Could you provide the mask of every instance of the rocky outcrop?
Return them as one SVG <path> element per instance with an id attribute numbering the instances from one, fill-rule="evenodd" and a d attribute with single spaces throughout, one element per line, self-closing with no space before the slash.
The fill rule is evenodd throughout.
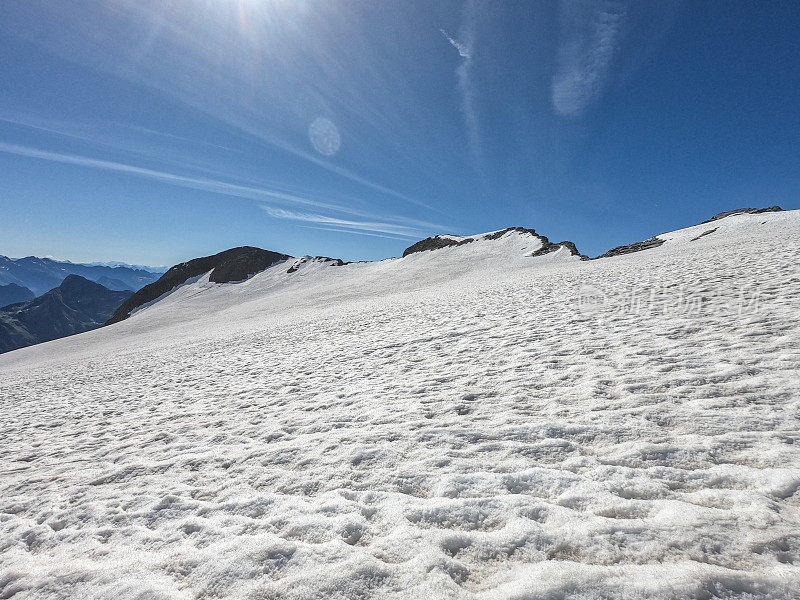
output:
<path id="1" fill-rule="evenodd" d="M 274 264 L 292 258 L 288 255 L 253 247 L 245 246 L 230 249 L 214 255 L 198 258 L 173 266 L 156 281 L 140 289 L 117 309 L 106 324 L 112 324 L 128 318 L 133 310 L 153 301 L 194 277 L 210 272 L 209 280 L 214 283 L 228 283 L 242 281 Z"/>
<path id="2" fill-rule="evenodd" d="M 706 220 L 701 222 L 701 224 L 708 223 L 730 216 L 740 214 L 758 214 L 770 212 L 780 212 L 784 210 L 780 206 L 775 205 L 763 208 L 743 208 L 722 212 Z"/>
<path id="3" fill-rule="evenodd" d="M 646 240 L 636 242 L 626 245 L 615 247 L 603 254 L 594 258 L 595 259 L 599 259 L 633 253 L 657 247 L 665 243 L 665 240 L 655 236 Z"/>
<path id="4" fill-rule="evenodd" d="M 595 257 L 595 259 L 605 258 L 637 252 L 654 248 L 661 246 L 666 241 L 658 236 L 655 236 L 646 240 L 637 242 L 630 244 L 616 247 L 599 256 Z M 722 212 L 707 220 L 701 222 L 701 224 L 714 222 L 729 216 L 740 214 L 758 214 L 772 212 L 779 212 L 783 210 L 780 206 L 771 206 L 763 208 L 745 208 Z M 706 235 L 710 235 L 718 229 L 716 228 L 705 231 L 689 241 L 696 241 Z"/>
<path id="5" fill-rule="evenodd" d="M 420 241 L 407 248 L 403 253 L 403 257 L 420 252 L 435 250 L 448 247 L 455 247 L 481 240 L 492 240 L 497 239 L 510 232 L 514 231 L 533 236 L 539 239 L 542 243 L 542 247 L 530 254 L 531 257 L 537 257 L 552 253 L 563 247 L 567 249 L 572 255 L 577 256 L 582 260 L 593 260 L 637 252 L 660 246 L 665 241 L 657 237 L 614 248 L 599 256 L 591 258 L 581 253 L 572 241 L 551 242 L 546 236 L 538 234 L 535 230 L 518 227 L 512 227 L 488 234 L 469 237 L 445 236 L 433 236 Z"/>
<path id="6" fill-rule="evenodd" d="M 705 236 L 712 234 L 717 231 L 717 228 L 712 228 L 714 229 L 707 230 L 703 232 L 697 236 L 689 240 L 691 242 L 697 241 L 698 240 Z"/>
<path id="7" fill-rule="evenodd" d="M 461 246 L 479 240 L 490 240 L 497 239 L 513 231 L 534 236 L 542 242 L 542 247 L 534 252 L 529 256 L 536 257 L 552 253 L 563 247 L 568 249 L 572 255 L 577 256 L 584 260 L 593 260 L 634 253 L 658 247 L 665 243 L 665 240 L 658 236 L 613 248 L 598 256 L 592 258 L 580 253 L 575 244 L 569 240 L 556 243 L 550 242 L 547 237 L 539 234 L 535 230 L 518 227 L 511 227 L 488 234 L 466 237 L 447 235 L 439 235 L 426 238 L 405 249 L 402 256 L 404 257 L 417 253 L 436 250 L 444 248 Z M 743 208 L 720 213 L 701 223 L 709 223 L 730 216 L 738 214 L 756 214 L 783 211 L 780 206 L 770 206 L 765 208 Z M 713 229 L 703 233 L 692 241 L 709 234 L 717 229 Z"/>
<path id="8" fill-rule="evenodd" d="M 32 300 L 11 305 L 0 310 L 0 353 L 91 330 L 101 326 L 113 313 L 118 306 L 131 296 L 131 291 L 113 291 L 77 275 L 68 275 L 59 286 Z"/>
<path id="9" fill-rule="evenodd" d="M 567 248 L 571 254 L 585 258 L 577 249 L 574 243 L 567 241 L 556 243 L 550 242 L 547 237 L 539 234 L 534 230 L 521 227 L 510 227 L 491 233 L 469 237 L 464 237 L 445 235 L 433 236 L 422 240 L 405 249 L 402 256 L 405 257 L 412 254 L 445 248 L 461 246 L 479 240 L 496 240 L 511 232 L 526 234 L 539 239 L 542 243 L 542 247 L 530 256 L 538 256 L 556 251 L 561 247 Z"/>
<path id="10" fill-rule="evenodd" d="M 458 246 L 469 243 L 474 241 L 474 238 L 456 238 L 448 236 L 441 236 L 437 235 L 422 240 L 405 249 L 402 256 L 405 257 L 412 254 L 426 251 L 437 250 L 442 248 Z"/>
<path id="11" fill-rule="evenodd" d="M 334 259 L 329 257 L 319 256 L 312 257 L 310 256 L 305 256 L 296 260 L 286 272 L 290 274 L 298 271 L 303 265 L 315 262 L 325 264 L 329 266 L 342 266 L 348 263 L 340 259 Z"/>
<path id="12" fill-rule="evenodd" d="M 531 256 L 534 257 L 540 256 L 554 252 L 563 247 L 567 249 L 572 255 L 577 256 L 582 260 L 589 260 L 589 257 L 579 252 L 575 244 L 570 241 L 563 241 L 555 243 L 549 241 L 546 236 L 539 236 L 543 241 L 543 247 L 532 253 Z"/>

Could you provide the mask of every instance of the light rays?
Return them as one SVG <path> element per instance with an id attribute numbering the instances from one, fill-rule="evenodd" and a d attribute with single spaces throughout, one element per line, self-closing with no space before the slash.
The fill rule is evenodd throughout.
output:
<path id="1" fill-rule="evenodd" d="M 309 4 L 276 0 L 222 0 L 161 2 L 112 0 L 97 6 L 98 14 L 92 19 L 81 18 L 79 13 L 54 6 L 47 8 L 53 21 L 70 23 L 69 29 L 81 34 L 53 38 L 47 41 L 52 50 L 175 98 L 274 150 L 290 155 L 310 168 L 322 170 L 327 178 L 354 184 L 414 206 L 432 209 L 431 204 L 364 174 L 361 162 L 373 159 L 374 153 L 341 161 L 319 153 L 307 136 L 308 126 L 321 114 L 336 115 L 341 137 L 341 122 L 355 118 L 361 120 L 360 129 L 376 127 L 385 111 L 374 107 L 374 99 L 364 92 L 362 82 L 355 80 L 351 61 L 330 51 L 340 33 L 328 21 L 346 22 L 332 7 L 317 4 L 312 12 Z M 396 136 L 380 130 L 371 139 L 393 140 Z M 96 23 L 109 20 L 112 31 L 102 31 Z M 427 168 L 423 161 L 418 161 L 417 168 Z"/>

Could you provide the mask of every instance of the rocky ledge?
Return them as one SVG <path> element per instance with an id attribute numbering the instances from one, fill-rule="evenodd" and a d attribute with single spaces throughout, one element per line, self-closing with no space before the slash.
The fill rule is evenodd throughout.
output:
<path id="1" fill-rule="evenodd" d="M 743 208 L 722 212 L 700 223 L 708 223 L 730 216 L 740 214 L 758 214 L 770 212 L 782 212 L 783 210 L 780 206 L 775 205 L 763 208 Z"/>
<path id="2" fill-rule="evenodd" d="M 226 283 L 242 281 L 276 263 L 291 258 L 291 256 L 254 247 L 245 246 L 230 249 L 211 256 L 198 258 L 173 266 L 161 278 L 139 290 L 119 307 L 106 324 L 112 324 L 128 318 L 133 310 L 156 299 L 192 278 L 211 271 L 209 281 L 216 283 Z"/>

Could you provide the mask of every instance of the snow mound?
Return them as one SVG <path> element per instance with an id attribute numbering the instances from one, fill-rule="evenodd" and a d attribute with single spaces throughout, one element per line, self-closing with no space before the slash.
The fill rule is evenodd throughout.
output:
<path id="1" fill-rule="evenodd" d="M 0 356 L 0 459 L 0 597 L 29 598 L 338 598 L 575 599 L 796 598 L 800 583 L 800 293 L 800 212 L 737 215 L 665 235 L 658 248 L 603 260 L 582 261 L 564 248 L 533 258 L 542 240 L 514 233 L 376 263 L 332 265 L 309 259 L 290 275 L 291 261 L 281 262 L 235 285 L 213 283 L 207 273 L 117 325 Z"/>

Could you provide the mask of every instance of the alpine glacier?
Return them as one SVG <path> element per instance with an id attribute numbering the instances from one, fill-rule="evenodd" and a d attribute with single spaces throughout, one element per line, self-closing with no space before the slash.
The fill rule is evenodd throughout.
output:
<path id="1" fill-rule="evenodd" d="M 385 261 L 334 266 L 323 260 L 288 259 L 240 283 L 216 284 L 201 275 L 115 325 L 0 356 L 0 470 L 0 598 L 247 599 L 426 598 L 480 599 L 799 598 L 800 580 L 800 211 L 738 215 L 658 236 L 665 243 L 641 252 L 585 262 L 565 248 L 533 257 L 543 242 L 521 230 Z"/>

